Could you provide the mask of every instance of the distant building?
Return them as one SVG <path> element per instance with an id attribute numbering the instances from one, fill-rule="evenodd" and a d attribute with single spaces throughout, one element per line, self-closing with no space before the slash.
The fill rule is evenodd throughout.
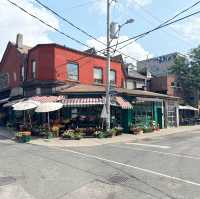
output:
<path id="1" fill-rule="evenodd" d="M 146 90 L 147 88 L 147 77 L 143 75 L 138 72 L 137 71 L 137 67 L 132 64 L 126 64 L 124 65 L 125 81 L 125 88 L 133 90 L 133 89 Z"/>
<path id="2" fill-rule="evenodd" d="M 150 78 L 150 90 L 154 92 L 170 95 L 170 96 L 183 97 L 183 90 L 180 85 L 176 78 L 173 74 L 170 73 L 170 69 L 174 64 L 177 57 L 178 56 L 182 56 L 181 54 L 177 53 L 173 53 L 169 54 L 153 58 L 137 62 L 137 68 L 138 72 L 139 72 L 146 75 Z"/>

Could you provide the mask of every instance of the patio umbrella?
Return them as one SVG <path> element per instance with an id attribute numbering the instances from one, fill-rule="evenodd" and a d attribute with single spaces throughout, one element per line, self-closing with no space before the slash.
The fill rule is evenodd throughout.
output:
<path id="1" fill-rule="evenodd" d="M 49 114 L 49 112 L 51 112 L 56 111 L 62 108 L 63 106 L 63 104 L 58 102 L 46 102 L 48 103 L 43 103 L 38 106 L 35 110 L 35 112 L 42 113 L 48 113 L 48 126 L 50 130 Z"/>
<path id="2" fill-rule="evenodd" d="M 37 107 L 40 103 L 35 101 L 29 100 L 25 100 L 27 101 L 22 101 L 17 103 L 13 105 L 12 106 L 14 111 L 24 111 L 24 125 L 25 123 L 25 111 L 33 109 Z M 31 123 L 31 119 L 30 119 L 30 123 Z M 29 114 L 29 119 L 30 117 L 30 116 Z"/>
<path id="3" fill-rule="evenodd" d="M 24 111 L 36 108 L 40 103 L 35 101 L 29 100 L 25 101 L 24 101 L 16 103 L 17 104 L 12 105 L 13 109 L 13 110 L 18 111 Z"/>

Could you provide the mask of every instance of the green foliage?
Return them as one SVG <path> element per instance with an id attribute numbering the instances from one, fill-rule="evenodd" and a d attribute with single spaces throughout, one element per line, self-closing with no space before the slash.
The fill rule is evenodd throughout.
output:
<path id="1" fill-rule="evenodd" d="M 185 57 L 177 56 L 174 66 L 170 68 L 170 73 L 175 75 L 177 79 L 177 82 L 179 82 L 184 91 L 186 99 L 189 95 L 195 96 L 198 98 L 196 99 L 198 102 L 199 95 L 198 97 L 198 93 L 200 89 L 200 46 L 198 46 L 198 47 L 191 50 L 190 55 L 190 64 L 188 61 Z"/>
<path id="2" fill-rule="evenodd" d="M 82 138 L 81 133 L 80 131 L 70 130 L 68 130 L 63 133 L 63 137 L 64 139 L 79 140 Z"/>

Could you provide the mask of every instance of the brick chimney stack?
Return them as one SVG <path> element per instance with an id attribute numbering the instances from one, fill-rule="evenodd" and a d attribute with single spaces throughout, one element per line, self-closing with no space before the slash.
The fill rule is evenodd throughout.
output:
<path id="1" fill-rule="evenodd" d="M 22 49 L 23 47 L 23 35 L 19 33 L 17 34 L 16 43 L 16 47 Z"/>

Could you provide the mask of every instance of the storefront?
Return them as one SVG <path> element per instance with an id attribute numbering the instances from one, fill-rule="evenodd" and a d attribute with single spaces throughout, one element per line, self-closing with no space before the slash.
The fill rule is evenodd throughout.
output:
<path id="1" fill-rule="evenodd" d="M 157 127 L 162 128 L 164 127 L 163 106 L 163 101 L 162 99 L 152 98 L 148 98 L 136 97 L 136 99 L 137 100 L 133 101 L 133 124 L 136 126 L 143 126 L 150 127 L 152 122 L 154 121 Z"/>

